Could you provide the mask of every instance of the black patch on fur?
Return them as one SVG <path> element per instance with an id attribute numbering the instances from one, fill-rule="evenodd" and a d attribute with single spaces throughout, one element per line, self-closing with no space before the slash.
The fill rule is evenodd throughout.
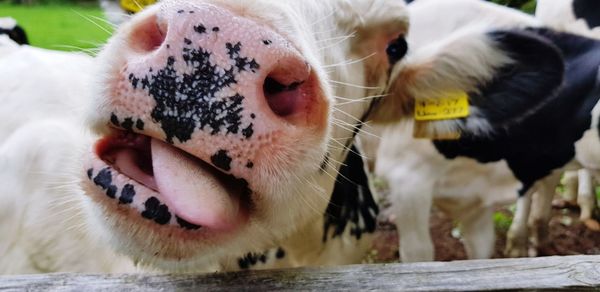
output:
<path id="1" fill-rule="evenodd" d="M 285 254 L 285 250 L 280 247 L 277 250 L 275 255 L 277 259 L 281 259 L 285 257 L 286 253 Z"/>
<path id="2" fill-rule="evenodd" d="M 180 227 L 181 227 L 188 230 L 197 230 L 201 228 L 201 226 L 190 223 L 183 219 L 177 216 L 175 216 L 176 220 Z"/>
<path id="3" fill-rule="evenodd" d="M 253 113 L 249 116 L 253 119 L 257 118 L 255 117 L 257 116 Z"/>
<path id="4" fill-rule="evenodd" d="M 243 257 L 239 258 L 238 261 L 239 268 L 245 270 L 250 268 L 258 263 L 258 261 L 263 262 L 261 263 L 265 264 L 268 258 L 268 252 L 264 252 L 266 253 L 249 253 Z"/>
<path id="5" fill-rule="evenodd" d="M 90 179 L 92 179 L 93 173 L 93 168 L 91 168 L 87 170 L 87 177 Z"/>
<path id="6" fill-rule="evenodd" d="M 119 198 L 119 202 L 123 204 L 129 204 L 133 202 L 133 199 L 136 194 L 135 190 L 133 185 L 129 184 L 126 184 L 121 191 L 121 195 Z"/>
<path id="7" fill-rule="evenodd" d="M 201 48 L 190 48 L 191 40 L 183 50 L 182 59 L 191 70 L 190 74 L 176 72 L 175 67 L 176 60 L 174 56 L 168 57 L 165 67 L 140 79 L 141 88 L 147 91 L 155 100 L 157 104 L 150 115 L 155 121 L 159 122 L 166 135 L 166 141 L 173 144 L 173 138 L 177 138 L 182 143 L 189 140 L 193 131 L 197 128 L 210 131 L 211 135 L 224 134 L 238 134 L 242 128 L 242 102 L 244 97 L 238 94 L 225 98 L 216 98 L 215 95 L 223 89 L 229 87 L 236 82 L 236 75 L 245 70 L 257 70 L 259 66 L 254 59 L 240 56 L 241 44 L 232 45 L 228 44 L 227 52 L 237 64 L 229 68 L 220 68 L 209 61 L 212 53 Z"/>
<path id="8" fill-rule="evenodd" d="M 196 26 L 194 26 L 194 31 L 195 31 L 200 34 L 206 33 L 206 27 L 204 25 L 200 24 Z"/>
<path id="9" fill-rule="evenodd" d="M 246 165 L 247 168 L 252 169 L 254 167 L 254 163 L 252 161 L 248 161 Z"/>
<path id="10" fill-rule="evenodd" d="M 470 157 L 482 162 L 491 162 L 505 159 L 514 174 L 524 185 L 519 194 L 524 195 L 535 182 L 549 174 L 552 170 L 562 167 L 572 159 L 575 153 L 574 142 L 580 139 L 591 123 L 591 111 L 600 97 L 600 83 L 598 79 L 598 70 L 600 66 L 600 41 L 593 40 L 570 34 L 560 33 L 547 29 L 529 29 L 528 33 L 533 34 L 558 48 L 566 63 L 563 83 L 556 75 L 562 76 L 562 70 L 552 73 L 551 69 L 546 67 L 553 64 L 552 57 L 545 57 L 550 51 L 533 47 L 524 47 L 528 44 L 520 38 L 502 37 L 508 33 L 492 34 L 516 60 L 519 67 L 503 69 L 492 83 L 482 89 L 481 102 L 490 101 L 506 111 L 504 115 L 522 116 L 522 110 L 510 110 L 514 100 L 525 97 L 532 100 L 545 100 L 544 104 L 534 112 L 513 123 L 497 129 L 493 135 L 478 137 L 468 134 L 455 141 L 435 141 L 435 146 L 446 157 L 451 159 L 460 156 Z M 498 121 L 491 107 L 486 110 L 492 124 L 496 125 Z M 521 76 L 510 73 L 527 67 L 528 73 Z M 523 50 L 529 53 L 520 55 Z M 497 96 L 498 91 L 504 92 Z"/>
<path id="11" fill-rule="evenodd" d="M 486 84 L 480 86 L 480 94 L 473 92 L 469 93 L 469 102 L 478 107 L 483 117 L 496 127 L 505 127 L 524 118 L 531 111 L 554 96 L 554 92 L 560 87 L 565 67 L 561 53 L 558 47 L 549 40 L 531 31 L 521 30 L 496 31 L 488 33 L 488 37 L 506 54 L 512 58 L 515 63 L 496 70 L 495 78 Z"/>
<path id="12" fill-rule="evenodd" d="M 600 27 L 600 1 L 596 0 L 573 0 L 572 6 L 574 14 L 577 19 L 584 19 L 590 28 Z"/>
<path id="13" fill-rule="evenodd" d="M 0 28 L 0 35 L 6 35 L 12 40 L 18 44 L 21 45 L 28 45 L 29 43 L 28 38 L 26 33 L 22 27 L 18 25 L 17 25 L 11 29 L 8 29 Z"/>
<path id="14" fill-rule="evenodd" d="M 387 46 L 386 52 L 388 56 L 388 60 L 391 65 L 395 64 L 396 63 L 402 59 L 406 54 L 408 50 L 408 45 L 404 36 L 402 35 L 396 39 Z"/>
<path id="15" fill-rule="evenodd" d="M 186 11 L 182 10 L 178 10 L 177 13 L 180 14 L 184 13 Z"/>
<path id="16" fill-rule="evenodd" d="M 271 40 L 263 40 L 263 44 L 265 45 L 269 45 L 273 43 L 272 42 Z"/>
<path id="17" fill-rule="evenodd" d="M 370 190 L 368 178 L 363 161 L 356 147 L 352 145 L 343 164 L 340 169 L 335 184 L 331 199 L 328 206 L 325 214 L 323 242 L 327 242 L 329 230 L 333 229 L 332 238 L 342 235 L 349 224 L 350 229 L 350 234 L 360 239 L 363 233 L 371 233 L 375 231 L 376 225 L 376 218 L 379 212 L 379 209 Z"/>
<path id="18" fill-rule="evenodd" d="M 146 210 L 141 213 L 142 217 L 147 219 L 152 220 L 161 225 L 167 224 L 170 220 L 172 215 L 169 211 L 167 206 L 161 203 L 158 199 L 154 197 L 150 197 L 144 204 Z"/>
<path id="19" fill-rule="evenodd" d="M 213 27 L 212 30 L 214 32 L 219 32 L 220 28 L 218 27 Z"/>
<path id="20" fill-rule="evenodd" d="M 212 164 L 221 169 L 225 171 L 229 171 L 231 169 L 231 165 L 232 159 L 228 154 L 229 153 L 225 150 L 219 150 L 216 154 L 211 157 L 211 160 Z"/>

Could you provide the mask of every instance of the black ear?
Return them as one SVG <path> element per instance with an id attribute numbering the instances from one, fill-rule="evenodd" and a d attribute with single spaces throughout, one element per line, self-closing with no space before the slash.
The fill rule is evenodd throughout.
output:
<path id="1" fill-rule="evenodd" d="M 476 92 L 469 92 L 470 102 L 480 112 L 475 114 L 485 119 L 494 127 L 502 127 L 513 121 L 521 120 L 549 99 L 554 97 L 557 90 L 561 85 L 563 80 L 565 65 L 563 57 L 558 47 L 549 40 L 531 31 L 523 30 L 501 30 L 489 32 L 487 35 L 503 53 L 514 61 L 497 69 L 492 80 L 479 85 Z"/>
<path id="2" fill-rule="evenodd" d="M 363 233 L 371 233 L 375 231 L 376 225 L 376 220 L 379 210 L 371 192 L 365 165 L 357 147 L 353 145 L 340 169 L 335 183 L 334 190 L 325 214 L 323 241 L 327 240 L 330 234 L 330 229 L 333 229 L 332 238 L 342 235 L 348 226 L 350 229 L 350 233 L 358 239 L 360 239 Z"/>
<path id="3" fill-rule="evenodd" d="M 465 92 L 468 96 L 470 114 L 466 117 L 442 120 L 433 120 L 420 123 L 420 130 L 424 137 L 438 137 L 451 136 L 456 133 L 468 133 L 476 135 L 486 135 L 498 128 L 523 118 L 553 96 L 562 83 L 565 67 L 560 50 L 548 39 L 524 29 L 518 30 L 497 30 L 484 32 L 463 30 L 454 33 L 446 38 L 417 49 L 407 55 L 404 60 L 394 66 L 388 88 L 388 95 L 383 98 L 373 114 L 373 121 L 378 122 L 394 121 L 414 114 L 414 108 L 416 100 L 440 101 L 452 93 Z"/>
<path id="4" fill-rule="evenodd" d="M 26 32 L 25 32 L 23 28 L 17 25 L 18 26 L 15 26 L 13 30 L 14 35 L 14 39 L 12 35 L 11 37 L 19 44 L 22 45 L 28 45 L 29 43 Z"/>

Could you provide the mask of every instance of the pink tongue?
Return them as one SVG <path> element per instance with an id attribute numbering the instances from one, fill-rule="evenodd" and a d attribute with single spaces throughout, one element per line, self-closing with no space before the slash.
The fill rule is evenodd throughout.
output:
<path id="1" fill-rule="evenodd" d="M 199 162 L 182 151 L 155 139 L 152 139 L 151 147 L 152 155 L 154 176 L 161 196 L 169 208 L 179 217 L 193 224 L 202 226 L 210 229 L 226 231 L 232 229 L 238 225 L 242 216 L 240 210 L 240 198 L 226 188 L 222 182 L 214 174 L 215 170 L 208 165 Z"/>

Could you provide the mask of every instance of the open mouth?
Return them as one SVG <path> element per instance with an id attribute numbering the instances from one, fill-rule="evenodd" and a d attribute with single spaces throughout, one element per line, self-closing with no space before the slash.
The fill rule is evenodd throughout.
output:
<path id="1" fill-rule="evenodd" d="M 169 144 L 150 137 L 120 130 L 114 130 L 111 134 L 99 140 L 94 147 L 92 167 L 88 169 L 88 176 L 97 189 L 107 197 L 116 200 L 120 205 L 127 204 L 139 211 L 142 217 L 163 225 L 177 225 L 185 229 L 196 230 L 200 228 L 217 231 L 232 231 L 245 222 L 251 209 L 251 192 L 245 180 L 235 178 L 220 171 L 215 167 Z"/>

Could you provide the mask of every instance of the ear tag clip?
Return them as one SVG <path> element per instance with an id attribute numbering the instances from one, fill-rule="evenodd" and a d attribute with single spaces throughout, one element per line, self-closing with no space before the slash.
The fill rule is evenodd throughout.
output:
<path id="1" fill-rule="evenodd" d="M 454 127 L 448 127 L 444 132 L 442 125 L 434 125 L 440 121 L 445 121 L 468 117 L 470 113 L 469 108 L 468 94 L 463 91 L 453 91 L 444 95 L 443 97 L 426 99 L 422 98 L 417 98 L 415 102 L 414 119 L 415 120 L 413 134 L 414 138 L 422 138 L 440 140 L 455 140 L 460 138 L 461 134 L 458 128 Z"/>
<path id="2" fill-rule="evenodd" d="M 156 0 L 120 0 L 120 6 L 125 10 L 132 13 L 136 13 L 139 12 L 146 7 L 156 3 Z"/>

